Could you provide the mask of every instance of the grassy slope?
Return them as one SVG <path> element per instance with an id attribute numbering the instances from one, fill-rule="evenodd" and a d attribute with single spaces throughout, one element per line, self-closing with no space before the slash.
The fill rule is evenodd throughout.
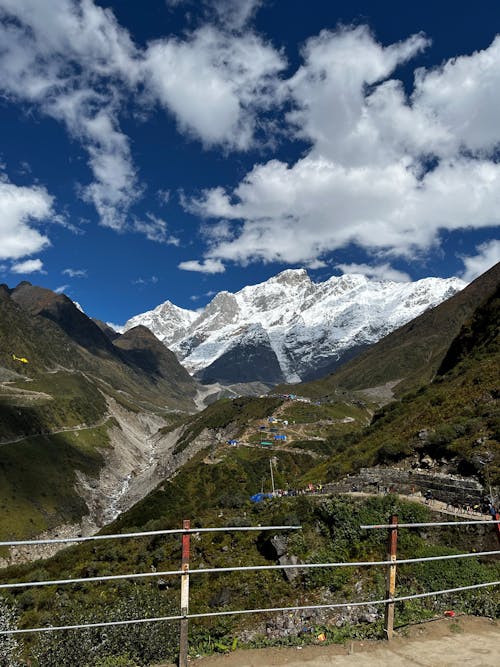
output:
<path id="1" fill-rule="evenodd" d="M 158 341 L 128 336 L 128 350 L 116 350 L 110 341 L 105 340 L 96 354 L 76 342 L 54 321 L 41 315 L 33 315 L 13 300 L 5 289 L 0 287 L 0 380 L 3 368 L 12 373 L 17 373 L 17 380 L 5 386 L 0 384 L 0 500 L 2 511 L 0 518 L 0 535 L 1 539 L 29 537 L 63 522 L 78 520 L 88 510 L 75 490 L 76 470 L 97 476 L 104 463 L 105 449 L 108 443 L 106 394 L 112 396 L 130 411 L 152 410 L 167 415 L 171 409 L 194 408 L 190 397 L 194 390 L 194 384 L 184 371 L 176 374 L 179 365 Z M 66 300 L 63 304 L 65 315 L 76 315 L 89 329 L 88 339 L 95 348 L 91 333 L 104 336 L 91 321 Z M 155 362 L 155 342 L 159 346 L 158 373 L 150 376 L 142 366 L 145 348 L 149 363 Z M 59 429 L 70 428 L 84 424 L 97 424 L 98 428 L 72 433 L 49 434 Z M 29 363 L 23 364 L 11 358 L 13 354 L 27 358 Z M 10 444 L 1 444 L 25 436 L 34 436 L 26 440 Z M 47 289 L 42 295 L 51 298 L 51 294 Z"/>
<path id="2" fill-rule="evenodd" d="M 50 437 L 44 436 L 28 438 L 20 443 L 0 447 L 0 534 L 3 539 L 25 539 L 62 523 L 77 521 L 88 512 L 85 503 L 75 492 L 76 470 L 91 476 L 97 475 L 104 462 L 103 451 L 108 442 L 105 425 L 92 430 L 61 434 Z"/>
<path id="3" fill-rule="evenodd" d="M 362 466 L 395 461 L 417 450 L 428 453 L 435 458 L 445 457 L 449 459 L 456 457 L 465 473 L 478 473 L 494 484 L 500 484 L 500 414 L 498 381 L 500 365 L 500 344 L 499 340 L 500 302 L 498 290 L 476 312 L 473 318 L 466 323 L 445 357 L 442 367 L 446 374 L 437 376 L 434 382 L 411 394 L 407 394 L 402 401 L 388 405 L 376 415 L 372 424 L 364 433 L 331 443 L 336 451 L 329 461 L 322 464 L 315 474 L 332 478 L 343 475 Z M 428 435 L 418 436 L 422 430 L 428 430 Z"/>
<path id="4" fill-rule="evenodd" d="M 188 462 L 171 481 L 166 481 L 106 529 L 107 533 L 180 527 L 183 518 L 191 518 L 193 527 L 212 526 L 302 524 L 302 531 L 289 534 L 289 551 L 307 562 L 326 562 L 338 560 L 376 560 L 384 557 L 386 534 L 358 529 L 361 523 L 381 523 L 395 510 L 402 521 L 424 521 L 430 518 L 429 509 L 387 496 L 364 501 L 301 496 L 251 505 L 248 497 L 259 490 L 270 490 L 269 452 L 258 448 L 235 447 L 218 452 L 218 463 L 210 463 L 205 450 Z M 191 576 L 191 611 L 211 611 L 222 603 L 225 609 L 302 604 L 383 597 L 384 579 L 382 570 L 363 569 L 359 570 L 310 570 L 293 583 L 287 582 L 280 571 L 212 576 Z M 177 612 L 179 585 L 166 579 L 162 585 L 150 580 L 135 583 L 119 582 L 99 586 L 92 584 L 68 588 L 16 591 L 13 598 L 22 614 L 21 623 L 26 626 L 142 616 L 145 610 L 154 616 Z M 154 537 L 71 547 L 46 562 L 13 568 L 3 574 L 8 578 L 45 579 L 178 569 L 181 545 L 178 537 Z M 85 640 L 99 647 L 92 657 L 129 654 L 138 666 L 174 657 L 176 646 L 175 626 L 154 625 L 146 629 L 109 630 L 92 632 Z M 201 535 L 192 539 L 191 568 L 274 563 L 266 533 Z M 400 592 L 429 590 L 498 579 L 498 564 L 481 563 L 471 559 L 419 568 L 400 567 L 398 582 Z M 430 533 L 401 532 L 399 548 L 400 556 L 442 554 L 463 550 L 493 548 L 493 536 L 440 530 Z M 260 618 L 233 618 L 192 623 L 189 643 L 194 654 L 230 644 L 244 628 L 256 631 Z M 212 405 L 205 414 L 205 424 L 210 422 L 213 428 L 224 428 L 233 418 L 239 428 L 270 411 L 270 399 L 245 399 Z M 33 649 L 46 667 L 79 664 L 81 634 L 65 635 L 64 640 L 35 638 Z M 317 461 L 311 456 L 282 451 L 273 453 L 277 458 L 275 477 L 276 486 L 300 486 L 304 475 L 311 474 Z M 453 600 L 453 609 L 495 614 L 499 603 L 498 595 L 488 590 Z M 447 608 L 451 601 L 441 598 L 436 605 L 431 599 L 398 606 L 398 622 L 430 616 Z M 318 632 L 325 629 L 330 640 L 381 633 L 380 623 L 337 629 L 334 624 L 326 628 L 304 617 L 304 624 Z M 193 438 L 201 425 L 194 418 Z M 361 583 L 362 594 L 354 592 Z M 303 643 L 310 634 L 298 640 Z"/>
<path id="5" fill-rule="evenodd" d="M 360 524 L 382 522 L 395 510 L 401 521 L 425 521 L 430 519 L 428 508 L 400 501 L 392 496 L 361 501 L 349 499 L 324 499 L 305 497 L 277 500 L 252 506 L 247 502 L 237 509 L 218 503 L 208 489 L 214 481 L 213 466 L 204 466 L 197 479 L 207 491 L 202 505 L 185 507 L 181 499 L 173 508 L 169 501 L 154 507 L 156 520 L 152 521 L 145 505 L 140 514 L 134 510 L 113 527 L 157 528 L 178 525 L 189 509 L 195 526 L 302 524 L 302 531 L 288 533 L 289 550 L 306 562 L 326 562 L 340 560 L 377 560 L 384 557 L 386 537 L 384 532 L 359 530 Z M 384 594 L 384 574 L 381 568 L 310 570 L 291 583 L 287 582 L 280 571 L 191 576 L 190 611 L 195 612 L 212 611 L 217 608 L 232 609 L 382 598 Z M 13 598 L 21 611 L 21 624 L 25 626 L 105 619 L 176 613 L 179 594 L 178 583 L 167 578 L 159 587 L 155 580 L 82 585 L 13 592 Z M 161 571 L 179 568 L 180 542 L 178 537 L 154 537 L 73 547 L 46 562 L 11 569 L 2 573 L 5 579 L 55 578 L 156 570 Z M 90 633 L 97 650 L 91 654 L 95 665 L 99 656 L 128 654 L 136 660 L 123 664 L 145 665 L 175 656 L 176 647 L 175 626 L 152 624 L 144 634 L 139 628 L 130 627 L 124 631 L 110 629 Z M 277 562 L 269 550 L 269 533 L 208 534 L 192 538 L 191 569 L 249 564 L 262 565 Z M 465 583 L 495 580 L 500 575 L 499 564 L 468 561 L 430 564 L 425 568 L 401 566 L 398 575 L 398 592 L 431 590 Z M 462 550 L 492 548 L 490 540 L 473 533 L 437 529 L 429 533 L 402 531 L 398 547 L 400 557 L 450 553 Z M 264 619 L 250 616 L 200 621 L 190 624 L 190 647 L 193 654 L 214 650 L 214 643 L 229 644 L 244 629 L 257 631 L 256 643 L 266 643 L 265 636 L 258 637 L 258 627 Z M 80 633 L 66 633 L 58 645 L 56 635 L 50 638 L 56 645 L 47 650 L 48 639 L 33 638 L 35 651 L 41 652 L 45 667 L 88 663 L 64 660 L 73 644 L 90 641 Z M 334 623 L 326 627 L 303 614 L 301 623 L 315 632 L 301 637 L 298 642 L 303 643 L 324 629 L 329 639 L 340 641 L 357 636 L 381 636 L 381 624 L 337 628 Z M 489 590 L 453 598 L 453 609 L 494 614 L 499 602 L 499 594 Z M 442 599 L 397 605 L 397 623 L 442 613 L 451 600 Z M 219 491 L 230 484 L 235 472 L 235 458 L 220 467 L 216 484 Z M 177 488 L 187 481 L 193 470 L 189 469 Z M 247 464 L 239 459 L 239 471 L 247 470 Z"/>

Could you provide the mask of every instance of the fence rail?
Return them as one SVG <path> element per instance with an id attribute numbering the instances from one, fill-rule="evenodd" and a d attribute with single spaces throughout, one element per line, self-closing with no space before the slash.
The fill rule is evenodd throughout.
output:
<path id="1" fill-rule="evenodd" d="M 174 621 L 236 615 L 246 615 L 260 613 L 271 613 L 293 611 L 342 608 L 379 605 L 429 597 L 458 592 L 483 588 L 500 585 L 500 581 L 496 581 L 418 594 L 373 600 L 317 605 L 311 605 L 234 610 L 156 617 L 97 623 L 60 626 L 47 626 L 36 628 L 1 631 L 0 634 L 22 634 L 69 630 L 96 628 L 148 623 Z"/>
<path id="2" fill-rule="evenodd" d="M 389 524 L 361 525 L 361 529 L 388 529 L 388 552 L 386 560 L 374 561 L 239 566 L 219 568 L 201 568 L 190 570 L 189 565 L 190 537 L 199 533 L 294 530 L 299 530 L 302 526 L 260 526 L 201 528 L 191 528 L 188 520 L 184 521 L 182 529 L 153 531 L 84 537 L 0 542 L 0 546 L 34 545 L 67 542 L 79 542 L 167 535 L 182 535 L 182 566 L 180 570 L 112 575 L 44 581 L 16 582 L 0 585 L 0 589 L 11 589 L 41 586 L 60 585 L 170 576 L 181 576 L 181 613 L 177 615 L 59 626 L 49 626 L 0 631 L 0 635 L 12 635 L 110 627 L 159 622 L 180 622 L 181 628 L 179 655 L 179 667 L 187 667 L 188 631 L 188 620 L 217 617 L 321 609 L 334 609 L 378 605 L 385 605 L 384 629 L 388 640 L 393 637 L 394 605 L 399 602 L 497 586 L 500 581 L 493 581 L 466 586 L 403 596 L 395 596 L 396 570 L 398 565 L 466 558 L 500 556 L 500 550 L 495 550 L 415 558 L 397 559 L 397 537 L 399 528 L 410 528 L 488 524 L 493 525 L 499 535 L 500 515 L 489 521 L 460 521 L 398 524 L 397 516 L 393 515 Z M 193 613 L 189 613 L 189 576 L 193 574 L 206 574 L 271 570 L 360 567 L 386 566 L 386 594 L 383 599 L 316 605 L 308 605 Z"/>

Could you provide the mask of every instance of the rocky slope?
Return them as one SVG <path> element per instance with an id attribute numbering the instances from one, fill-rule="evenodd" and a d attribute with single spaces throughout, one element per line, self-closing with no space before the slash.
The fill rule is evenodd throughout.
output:
<path id="1" fill-rule="evenodd" d="M 334 276 L 322 283 L 313 283 L 304 269 L 285 271 L 263 283 L 246 287 L 234 294 L 227 292 L 219 292 L 201 313 L 183 310 L 167 302 L 152 311 L 134 317 L 125 324 L 126 330 L 139 324 L 149 327 L 176 354 L 188 371 L 206 383 L 219 381 L 225 383 L 259 381 L 271 384 L 312 379 L 324 375 L 400 326 L 452 296 L 466 286 L 460 279 L 427 278 L 413 283 L 398 283 L 390 281 L 372 281 L 361 275 Z"/>

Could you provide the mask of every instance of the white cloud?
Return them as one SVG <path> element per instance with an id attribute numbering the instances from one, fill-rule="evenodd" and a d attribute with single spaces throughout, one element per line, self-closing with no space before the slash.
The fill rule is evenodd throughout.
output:
<path id="1" fill-rule="evenodd" d="M 329 265 L 324 261 L 319 259 L 314 259 L 306 263 L 306 267 L 312 270 L 316 270 L 318 269 L 325 268 Z"/>
<path id="2" fill-rule="evenodd" d="M 55 288 L 54 291 L 56 294 L 60 294 L 64 293 L 68 290 L 70 286 L 68 284 L 64 284 Z"/>
<path id="3" fill-rule="evenodd" d="M 43 113 L 63 123 L 72 137 L 78 141 L 87 153 L 93 181 L 78 188 L 82 198 L 96 208 L 102 224 L 116 230 L 128 229 L 129 211 L 143 193 L 133 162 L 129 139 L 120 128 L 119 117 L 123 108 L 141 102 L 143 113 L 157 101 L 175 117 L 180 130 L 200 139 L 206 146 L 221 145 L 227 148 L 246 149 L 254 144 L 257 125 L 261 128 L 265 122 L 256 116 L 276 101 L 280 86 L 276 75 L 285 65 L 283 57 L 273 48 L 252 32 L 234 33 L 227 29 L 230 25 L 242 28 L 260 4 L 258 0 L 222 0 L 216 3 L 209 3 L 221 20 L 223 27 L 203 26 L 182 38 L 163 38 L 142 49 L 134 44 L 125 28 L 119 25 L 112 11 L 96 5 L 93 0 L 53 0 L 49 11 L 40 0 L 0 0 L 0 89 L 9 99 L 34 105 Z"/>
<path id="4" fill-rule="evenodd" d="M 380 264 L 382 265 L 371 266 L 367 264 L 360 264 L 352 263 L 350 264 L 337 264 L 336 268 L 340 269 L 344 274 L 361 274 L 369 278 L 380 280 L 388 280 L 398 282 L 407 282 L 411 281 L 411 277 L 405 272 L 393 268 L 388 263 Z"/>
<path id="5" fill-rule="evenodd" d="M 67 268 L 62 271 L 62 274 L 65 275 L 69 276 L 71 278 L 86 278 L 87 276 L 87 270 L 85 269 L 77 269 Z"/>
<path id="6" fill-rule="evenodd" d="M 197 260 L 182 261 L 177 267 L 182 270 L 191 271 L 210 274 L 221 273 L 225 271 L 225 268 L 223 264 L 220 260 L 215 260 L 209 258 L 201 262 Z"/>
<path id="7" fill-rule="evenodd" d="M 169 203 L 171 194 L 169 189 L 159 189 L 157 193 L 157 197 L 159 201 L 162 205 L 165 205 Z"/>
<path id="8" fill-rule="evenodd" d="M 256 165 L 232 191 L 216 186 L 184 204 L 190 211 L 208 218 L 222 219 L 225 230 L 229 221 L 238 221 L 224 238 L 219 234 L 218 225 L 204 227 L 208 240 L 207 259 L 244 263 L 255 261 L 311 264 L 330 252 L 353 243 L 376 255 L 414 257 L 439 242 L 441 232 L 500 224 L 500 164 L 491 158 L 500 137 L 500 122 L 497 115 L 500 85 L 490 86 L 487 100 L 488 83 L 500 76 L 500 38 L 484 51 L 448 63 L 434 71 L 418 70 L 413 96 L 407 97 L 400 82 L 390 78 L 396 67 L 421 51 L 428 42 L 422 35 L 415 35 L 403 42 L 385 47 L 377 43 L 366 27 L 324 32 L 308 41 L 303 49 L 304 65 L 287 81 L 294 108 L 287 116 L 296 136 L 310 141 L 310 151 L 291 165 L 278 160 Z M 485 109 L 471 113 L 476 90 Z M 444 87 L 439 100 L 440 79 Z M 457 107 L 453 115 L 455 90 Z"/>
<path id="9" fill-rule="evenodd" d="M 286 117 L 296 128 L 297 136 L 313 141 L 313 155 L 326 157 L 346 165 L 355 165 L 382 160 L 386 149 L 378 128 L 367 105 L 367 101 L 371 96 L 367 91 L 369 86 L 377 88 L 398 66 L 413 57 L 427 46 L 428 40 L 421 34 L 414 35 L 404 41 L 385 47 L 378 44 L 365 25 L 354 28 L 341 28 L 335 32 L 322 31 L 319 36 L 308 40 L 302 52 L 304 63 L 288 82 L 291 97 L 296 107 Z"/>
<path id="10" fill-rule="evenodd" d="M 0 57 L 0 87 L 9 98 L 38 105 L 42 112 L 64 123 L 72 137 L 80 141 L 89 154 L 88 163 L 94 177 L 93 183 L 81 189 L 83 198 L 94 204 L 104 225 L 117 229 L 125 227 L 127 210 L 141 193 L 132 163 L 128 138 L 119 130 L 117 118 L 122 86 L 134 87 L 138 80 L 138 63 L 137 52 L 126 31 L 118 25 L 111 11 L 97 6 L 90 0 L 53 0 L 50 10 L 37 0 L 0 0 L 0 39 L 2 46 Z"/>
<path id="11" fill-rule="evenodd" d="M 485 272 L 500 261 L 500 240 L 495 239 L 477 246 L 478 255 L 465 257 L 461 257 L 465 268 L 461 276 L 464 281 L 470 282 Z"/>
<path id="12" fill-rule="evenodd" d="M 183 5 L 203 4 L 211 17 L 217 19 L 227 30 L 237 30 L 241 29 L 253 18 L 259 7 L 263 4 L 263 0 L 200 0 L 165 0 L 167 7 L 174 8 Z"/>
<path id="13" fill-rule="evenodd" d="M 43 187 L 20 187 L 9 182 L 0 180 L 0 259 L 18 259 L 38 252 L 50 245 L 49 238 L 33 227 L 33 222 L 47 220 L 52 214 L 52 207 L 53 199 Z"/>
<path id="14" fill-rule="evenodd" d="M 22 274 L 28 274 L 37 272 L 44 273 L 42 260 L 38 259 L 29 259 L 24 261 L 13 264 L 10 269 L 11 273 Z"/>
<path id="15" fill-rule="evenodd" d="M 146 213 L 147 220 L 135 220 L 133 224 L 135 230 L 144 234 L 149 240 L 170 245 L 178 246 L 180 244 L 180 240 L 176 237 L 168 234 L 167 223 L 162 219 L 150 213 Z"/>
<path id="16" fill-rule="evenodd" d="M 285 67 L 285 60 L 272 46 L 264 43 L 261 38 L 251 33 L 232 35 L 208 25 L 200 28 L 184 40 L 173 38 L 158 40 L 150 44 L 145 55 L 144 70 L 147 88 L 176 118 L 180 129 L 198 138 L 207 146 L 220 145 L 244 151 L 254 143 L 257 114 L 275 103 L 279 96 L 278 72 Z"/>
<path id="17" fill-rule="evenodd" d="M 498 107 L 500 100 L 500 35 L 497 36 L 490 46 L 469 56 L 459 56 L 430 71 L 423 69 L 417 70 L 413 99 L 414 107 L 434 124 L 438 121 L 439 125 L 445 128 L 453 139 L 455 151 L 461 147 L 481 155 L 492 155 L 500 144 L 500 125 L 498 117 Z"/>

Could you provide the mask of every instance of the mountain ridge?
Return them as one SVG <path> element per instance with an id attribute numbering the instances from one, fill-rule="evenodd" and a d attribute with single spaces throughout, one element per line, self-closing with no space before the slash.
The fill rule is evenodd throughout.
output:
<path id="1" fill-rule="evenodd" d="M 334 393 L 337 388 L 341 387 L 351 390 L 361 390 L 391 385 L 396 395 L 400 395 L 430 381 L 440 366 L 448 349 L 466 321 L 470 318 L 483 301 L 487 300 L 496 289 L 500 281 L 500 263 L 498 263 L 450 298 L 433 308 L 427 310 L 414 319 L 394 331 L 331 374 L 324 377 L 317 381 L 294 386 L 293 390 L 311 396 L 326 396 Z M 280 391 L 291 391 L 291 387 L 281 386 Z"/>
<path id="2" fill-rule="evenodd" d="M 304 269 L 288 269 L 262 283 L 245 287 L 235 293 L 222 291 L 199 313 L 175 307 L 167 301 L 151 311 L 131 318 L 124 326 L 125 330 L 140 323 L 147 326 L 173 351 L 189 372 L 204 382 L 248 382 L 262 379 L 262 373 L 256 372 L 255 357 L 259 355 L 254 344 L 247 364 L 245 351 L 253 331 L 257 332 L 261 345 L 260 353 L 275 370 L 266 380 L 271 384 L 311 379 L 324 375 L 367 346 L 372 344 L 398 327 L 461 290 L 467 284 L 457 278 L 427 278 L 411 283 L 370 280 L 360 274 L 333 276 L 324 282 L 314 283 Z M 229 371 L 234 358 L 238 358 L 237 376 Z M 164 313 L 173 314 L 174 323 L 165 324 Z"/>

